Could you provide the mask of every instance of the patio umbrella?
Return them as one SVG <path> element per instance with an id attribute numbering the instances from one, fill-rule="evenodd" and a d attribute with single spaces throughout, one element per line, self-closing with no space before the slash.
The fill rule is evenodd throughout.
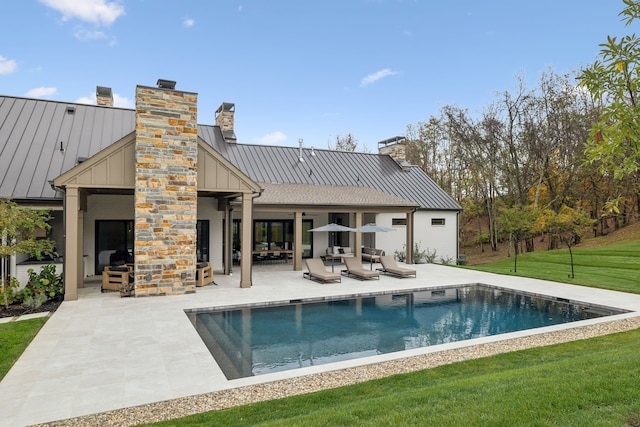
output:
<path id="1" fill-rule="evenodd" d="M 331 223 L 326 225 L 314 228 L 309 230 L 311 232 L 327 232 L 331 233 L 340 232 L 355 232 L 356 229 L 348 227 L 333 223 Z M 331 259 L 332 273 L 334 270 L 334 260 L 333 255 Z M 333 239 L 330 241 L 333 242 Z M 331 236 L 333 237 L 333 233 Z"/>
<path id="2" fill-rule="evenodd" d="M 369 224 L 364 225 L 356 229 L 357 232 L 366 233 L 385 232 L 396 231 L 396 229 L 394 228 L 378 225 L 373 223 L 369 223 Z M 370 268 L 372 271 L 373 258 L 372 256 L 370 259 Z"/>

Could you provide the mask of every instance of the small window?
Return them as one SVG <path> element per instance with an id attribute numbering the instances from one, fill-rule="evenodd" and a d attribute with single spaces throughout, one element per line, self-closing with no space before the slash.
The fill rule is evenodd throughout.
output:
<path id="1" fill-rule="evenodd" d="M 407 222 L 407 219 L 405 218 L 392 218 L 392 226 L 406 226 Z"/>
<path id="2" fill-rule="evenodd" d="M 434 226 L 444 226 L 445 224 L 445 219 L 443 218 L 432 218 L 431 221 L 431 225 Z"/>

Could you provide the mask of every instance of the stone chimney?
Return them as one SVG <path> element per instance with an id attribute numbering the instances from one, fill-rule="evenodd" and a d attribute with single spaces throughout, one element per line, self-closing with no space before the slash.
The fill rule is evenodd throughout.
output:
<path id="1" fill-rule="evenodd" d="M 135 189 L 135 296 L 195 293 L 196 255 L 197 190 L 197 94 L 175 90 L 175 81 L 158 80 L 158 87 L 136 86 L 135 152 L 136 156 Z"/>
<path id="2" fill-rule="evenodd" d="M 107 87 L 97 86 L 96 89 L 96 101 L 98 106 L 113 107 L 113 98 L 112 89 Z"/>
<path id="3" fill-rule="evenodd" d="M 219 126 L 222 132 L 225 142 L 230 143 L 236 143 L 237 139 L 234 130 L 234 122 L 235 104 L 223 102 L 219 108 L 215 112 L 216 125 Z"/>
<path id="4" fill-rule="evenodd" d="M 405 137 L 401 136 L 397 136 L 378 142 L 378 146 L 379 154 L 384 155 L 389 155 L 400 165 L 403 170 L 407 170 L 411 166 L 406 160 L 406 147 L 404 143 Z"/>

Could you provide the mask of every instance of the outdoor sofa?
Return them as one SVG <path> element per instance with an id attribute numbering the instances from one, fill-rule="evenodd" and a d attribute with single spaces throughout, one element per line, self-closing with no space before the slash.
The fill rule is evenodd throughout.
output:
<path id="1" fill-rule="evenodd" d="M 384 250 L 380 249 L 373 248 L 367 247 L 363 247 L 362 250 L 362 259 L 363 261 L 374 262 L 379 262 L 380 257 L 385 255 L 385 254 Z"/>

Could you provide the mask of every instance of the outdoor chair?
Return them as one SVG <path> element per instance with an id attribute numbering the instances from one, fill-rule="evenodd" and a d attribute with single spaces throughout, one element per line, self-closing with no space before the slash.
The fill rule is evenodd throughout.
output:
<path id="1" fill-rule="evenodd" d="M 132 292 L 133 286 L 131 274 L 131 268 L 125 265 L 120 266 L 106 266 L 103 271 L 102 276 L 102 280 L 101 293 L 106 290 L 117 291 L 121 292 L 121 296 L 130 296 Z"/>
<path id="2" fill-rule="evenodd" d="M 197 264 L 196 273 L 196 287 L 201 287 L 213 283 L 213 273 L 211 264 L 208 262 L 202 262 Z"/>
<path id="3" fill-rule="evenodd" d="M 382 269 L 380 269 L 383 273 L 390 274 L 402 278 L 411 276 L 416 277 L 416 270 L 402 267 L 398 266 L 393 257 L 388 255 L 386 256 L 381 256 L 380 261 L 382 265 Z"/>
<path id="4" fill-rule="evenodd" d="M 353 276 L 361 280 L 378 279 L 379 281 L 379 272 L 365 269 L 362 264 L 361 260 L 354 258 L 345 258 L 343 259 L 346 269 L 342 270 L 342 274 L 346 275 L 348 277 Z"/>
<path id="5" fill-rule="evenodd" d="M 303 277 L 308 279 L 313 280 L 319 281 L 324 283 L 333 282 L 341 282 L 341 276 L 340 274 L 327 271 L 321 258 L 309 258 L 304 260 L 308 270 L 308 272 L 303 272 Z"/>

